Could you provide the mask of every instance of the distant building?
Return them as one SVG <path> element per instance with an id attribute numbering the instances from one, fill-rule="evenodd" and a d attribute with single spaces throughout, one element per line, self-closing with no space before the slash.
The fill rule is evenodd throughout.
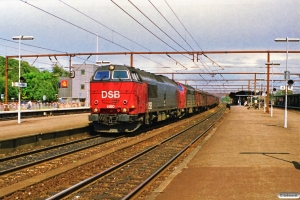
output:
<path id="1" fill-rule="evenodd" d="M 59 87 L 60 85 L 58 97 L 59 101 L 59 102 L 63 103 L 74 102 L 79 103 L 80 101 L 81 106 L 89 106 L 89 83 L 96 69 L 99 68 L 99 65 L 85 64 L 74 64 L 73 63 L 72 68 L 75 72 L 75 76 L 74 78 L 66 77 L 60 77 L 59 82 L 60 80 Z"/>
<path id="2" fill-rule="evenodd" d="M 245 101 L 251 102 L 251 98 L 255 96 L 258 97 L 256 96 L 260 96 L 262 95 L 262 91 L 255 92 L 253 91 L 239 91 L 237 92 L 231 92 L 229 95 L 229 96 L 232 100 L 232 104 L 234 105 L 238 105 L 240 101 L 241 102 L 241 106 Z"/>

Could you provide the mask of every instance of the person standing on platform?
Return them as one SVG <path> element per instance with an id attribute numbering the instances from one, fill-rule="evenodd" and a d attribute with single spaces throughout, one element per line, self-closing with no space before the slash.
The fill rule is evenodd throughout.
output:
<path id="1" fill-rule="evenodd" d="M 32 103 L 33 102 L 29 101 L 27 107 L 28 110 L 29 108 L 29 111 L 32 107 Z"/>

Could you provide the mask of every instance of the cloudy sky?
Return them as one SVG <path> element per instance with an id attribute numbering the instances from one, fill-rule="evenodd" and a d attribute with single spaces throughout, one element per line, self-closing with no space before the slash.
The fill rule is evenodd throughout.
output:
<path id="1" fill-rule="evenodd" d="M 22 41 L 21 54 L 75 53 L 96 52 L 98 47 L 98 52 L 117 52 L 140 51 L 146 52 L 157 51 L 190 51 L 243 50 L 286 50 L 286 43 L 275 43 L 274 38 L 300 38 L 300 0 L 294 0 L 183 0 L 71 0 L 53 0 L 49 1 L 41 0 L 0 0 L 1 10 L 0 55 L 18 55 L 18 42 L 12 40 L 13 36 L 23 35 L 34 36 L 34 41 Z M 207 54 L 208 57 L 200 56 L 200 62 L 193 62 L 189 55 L 172 55 L 172 59 L 165 55 L 134 55 L 134 66 L 152 72 L 261 72 L 265 72 L 266 54 L 226 54 L 211 55 Z M 217 75 L 213 77 L 209 75 L 176 75 L 175 78 L 186 79 L 195 79 L 204 78 L 205 80 L 214 79 L 219 82 L 236 78 L 247 78 L 240 75 Z M 300 54 L 289 54 L 288 68 L 291 73 L 299 73 Z M 108 60 L 112 63 L 129 65 L 129 55 L 119 56 L 99 56 L 98 60 Z M 274 72 L 284 72 L 286 65 L 286 54 L 271 54 L 271 61 L 281 63 L 280 67 L 275 67 Z M 51 69 L 51 62 L 49 58 L 39 58 L 34 65 L 40 68 Z M 72 62 L 78 64 L 85 62 L 90 64 L 96 61 L 96 56 L 92 56 L 86 62 L 87 56 L 73 58 Z M 57 61 L 52 57 L 52 62 L 57 62 L 64 67 L 68 67 L 68 58 L 59 56 Z M 300 50 L 300 43 L 290 43 L 288 46 L 289 50 Z M 278 76 L 273 78 L 282 80 L 283 76 Z M 30 63 L 35 60 L 33 59 L 25 59 Z M 300 79 L 295 75 L 294 79 Z M 253 79 L 253 74 L 249 77 Z M 204 83 L 196 82 L 200 85 Z"/>

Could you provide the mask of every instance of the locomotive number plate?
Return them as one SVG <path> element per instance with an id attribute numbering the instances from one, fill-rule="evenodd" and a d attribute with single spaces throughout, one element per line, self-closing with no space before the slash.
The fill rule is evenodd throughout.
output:
<path id="1" fill-rule="evenodd" d="M 107 108 L 115 108 L 115 105 L 107 105 Z"/>

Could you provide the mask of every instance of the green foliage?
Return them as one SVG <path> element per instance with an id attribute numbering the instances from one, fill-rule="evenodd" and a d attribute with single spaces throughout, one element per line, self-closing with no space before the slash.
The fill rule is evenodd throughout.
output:
<path id="1" fill-rule="evenodd" d="M 69 77 L 69 72 L 68 72 L 60 67 L 56 65 L 52 67 L 52 71 L 53 75 L 63 77 Z"/>
<path id="2" fill-rule="evenodd" d="M 22 100 L 42 100 L 44 95 L 46 95 L 48 101 L 56 101 L 55 93 L 56 94 L 58 93 L 58 89 L 57 85 L 59 81 L 59 76 L 68 76 L 68 72 L 57 66 L 52 67 L 53 72 L 45 71 L 39 71 L 36 67 L 29 65 L 29 62 L 21 61 L 21 76 L 26 79 L 27 87 L 22 89 Z M 9 102 L 12 98 L 18 99 L 18 87 L 12 87 L 12 82 L 18 82 L 19 78 L 19 72 L 18 74 L 19 65 L 19 61 L 14 59 L 9 59 L 8 62 L 8 98 Z M 0 56 L 0 94 L 5 94 L 5 76 L 6 78 L 5 69 L 5 58 Z"/>
<path id="3" fill-rule="evenodd" d="M 222 102 L 229 103 L 230 103 L 230 97 L 228 96 L 224 96 L 226 97 L 222 98 Z"/>
<path id="4" fill-rule="evenodd" d="M 285 95 L 285 90 L 281 90 L 277 91 L 274 95 L 275 96 L 280 96 Z M 288 91 L 288 95 L 291 94 L 293 94 L 293 91 L 289 90 Z"/>

